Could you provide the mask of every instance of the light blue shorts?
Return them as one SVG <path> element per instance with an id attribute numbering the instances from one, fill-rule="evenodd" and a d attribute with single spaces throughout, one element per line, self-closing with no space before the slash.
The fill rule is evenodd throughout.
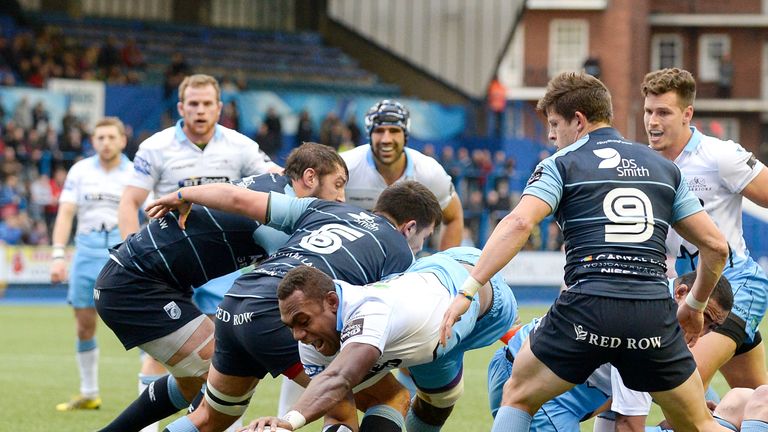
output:
<path id="1" fill-rule="evenodd" d="M 94 308 L 93 290 L 97 276 L 108 259 L 108 248 L 120 242 L 120 232 L 116 229 L 108 232 L 100 232 L 96 231 L 86 234 L 78 234 L 75 239 L 76 250 L 70 267 L 69 276 L 67 300 L 75 309 L 86 308 Z"/>
<path id="2" fill-rule="evenodd" d="M 464 352 L 489 346 L 503 336 L 512 326 L 517 318 L 517 303 L 512 291 L 500 275 L 496 275 L 491 280 L 493 291 L 493 302 L 488 311 L 481 317 L 477 318 L 479 306 L 478 299 L 473 300 L 470 310 L 454 325 L 448 347 L 438 346 L 437 359 L 429 363 L 409 368 L 417 387 L 429 393 L 443 392 L 458 384 L 462 374 Z M 472 264 L 476 263 L 480 250 L 473 248 L 453 248 L 416 261 L 418 262 L 407 271 L 433 272 L 449 290 L 455 293 L 470 273 L 456 261 Z"/>
<path id="3" fill-rule="evenodd" d="M 744 261 L 734 264 L 734 268 L 726 268 L 723 273 L 730 283 L 734 294 L 734 301 L 732 312 L 745 322 L 746 342 L 752 342 L 756 331 L 765 314 L 768 303 L 768 277 L 761 267 L 750 256 Z"/>

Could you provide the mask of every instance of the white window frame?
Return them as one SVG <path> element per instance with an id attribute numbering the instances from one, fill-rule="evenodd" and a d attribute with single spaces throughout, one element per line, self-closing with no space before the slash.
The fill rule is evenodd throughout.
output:
<path id="1" fill-rule="evenodd" d="M 662 34 L 656 34 L 652 36 L 651 45 L 651 70 L 656 70 L 668 67 L 683 67 L 683 42 L 682 38 L 679 34 L 669 33 L 664 33 Z M 673 44 L 673 54 L 674 59 L 671 64 L 662 64 L 662 44 Z"/>
<path id="2" fill-rule="evenodd" d="M 549 31 L 549 44 L 548 73 L 549 79 L 564 71 L 578 71 L 582 69 L 583 63 L 589 54 L 589 25 L 587 20 L 581 19 L 555 19 L 550 22 Z"/>
<path id="3" fill-rule="evenodd" d="M 731 40 L 729 35 L 725 34 L 702 34 L 699 39 L 699 73 L 696 80 L 703 82 L 714 82 L 718 81 L 720 75 L 719 70 L 720 60 L 723 53 L 730 53 L 731 49 Z"/>

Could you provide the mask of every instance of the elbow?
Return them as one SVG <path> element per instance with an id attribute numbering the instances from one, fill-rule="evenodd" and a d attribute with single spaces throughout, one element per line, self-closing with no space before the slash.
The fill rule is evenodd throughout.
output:
<path id="1" fill-rule="evenodd" d="M 502 221 L 506 227 L 508 231 L 513 232 L 527 234 L 531 233 L 535 225 L 534 221 L 530 218 L 525 215 L 520 214 L 513 211 L 506 216 L 504 218 Z"/>

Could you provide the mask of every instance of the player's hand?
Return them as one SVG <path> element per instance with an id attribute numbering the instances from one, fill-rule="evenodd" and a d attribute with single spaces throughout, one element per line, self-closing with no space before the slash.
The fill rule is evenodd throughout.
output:
<path id="1" fill-rule="evenodd" d="M 703 328 L 704 319 L 703 317 L 703 313 L 692 308 L 686 304 L 682 304 L 677 311 L 677 318 L 684 332 L 685 340 L 689 347 L 693 347 L 696 343 Z"/>
<path id="2" fill-rule="evenodd" d="M 66 260 L 62 259 L 55 259 L 52 261 L 50 274 L 52 283 L 59 283 L 63 282 L 67 280 L 67 269 Z"/>
<path id="3" fill-rule="evenodd" d="M 161 218 L 173 210 L 178 210 L 179 214 L 179 220 L 178 224 L 181 229 L 185 229 L 185 223 L 191 209 L 192 203 L 186 201 L 178 198 L 178 192 L 173 192 L 163 196 L 147 205 L 145 211 L 150 218 Z"/>
<path id="4" fill-rule="evenodd" d="M 241 428 L 236 432 L 250 432 L 273 431 L 278 427 L 293 431 L 292 425 L 283 419 L 276 417 L 262 417 L 254 420 L 247 426 Z"/>
<path id="5" fill-rule="evenodd" d="M 456 296 L 444 314 L 443 320 L 440 326 L 440 344 L 445 347 L 449 338 L 450 338 L 452 327 L 469 308 L 471 304 L 471 301 L 463 295 Z"/>

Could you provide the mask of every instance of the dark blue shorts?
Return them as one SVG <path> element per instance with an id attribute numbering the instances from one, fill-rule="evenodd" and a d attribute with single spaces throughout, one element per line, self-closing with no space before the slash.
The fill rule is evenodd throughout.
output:
<path id="1" fill-rule="evenodd" d="M 291 379 L 302 370 L 298 350 L 298 344 L 293 338 L 290 329 L 282 323 L 275 293 L 281 278 L 261 277 L 255 282 L 260 285 L 259 293 L 270 294 L 259 297 L 240 297 L 226 296 L 220 304 L 216 314 L 215 329 L 215 351 L 212 362 L 217 371 L 228 375 L 239 376 L 252 376 L 261 379 L 268 373 L 275 377 L 283 373 Z"/>
<path id="2" fill-rule="evenodd" d="M 562 293 L 539 325 L 530 335 L 530 344 L 534 355 L 562 379 L 575 384 L 583 383 L 592 372 L 603 363 L 612 363 L 619 371 L 626 385 L 633 390 L 650 392 L 670 390 L 685 382 L 697 367 L 686 343 L 676 317 L 677 305 L 671 298 L 654 300 L 630 299 L 619 299 L 566 292 Z"/>
<path id="3" fill-rule="evenodd" d="M 110 258 L 96 280 L 94 295 L 96 309 L 104 322 L 114 332 L 125 348 L 129 349 L 171 334 L 202 314 L 192 301 L 192 289 L 183 292 L 158 279 L 148 277 L 136 270 L 119 265 Z"/>

